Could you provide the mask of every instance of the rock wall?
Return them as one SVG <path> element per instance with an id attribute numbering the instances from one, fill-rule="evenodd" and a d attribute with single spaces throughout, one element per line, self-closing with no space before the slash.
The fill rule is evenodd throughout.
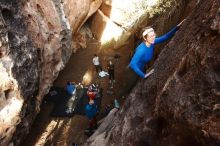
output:
<path id="1" fill-rule="evenodd" d="M 86 37 L 84 33 L 80 31 L 80 29 L 86 21 L 91 15 L 95 13 L 100 6 L 102 2 L 102 0 L 80 0 L 82 1 L 76 0 L 65 0 L 67 1 L 63 1 L 63 3 L 64 11 L 68 20 L 70 24 L 71 31 L 73 32 L 72 35 L 73 39 L 72 42 L 73 50 L 75 53 L 77 49 L 82 48 L 86 48 Z"/>
<path id="2" fill-rule="evenodd" d="M 18 4 L 14 1 L 0 1 L 1 10 L 0 18 L 1 28 L 1 48 L 0 52 L 1 56 L 0 61 L 1 78 L 0 87 L 1 100 L 0 123 L 1 127 L 0 130 L 0 145 L 8 145 L 14 134 L 16 130 L 16 126 L 23 122 L 23 128 L 27 129 L 29 123 L 27 122 L 31 114 L 35 114 L 37 106 L 37 99 L 36 97 L 39 91 L 40 75 L 38 56 L 37 48 L 33 46 L 31 41 L 28 36 L 28 33 L 22 18 L 19 13 Z M 28 118 L 25 120 L 21 119 L 24 117 Z"/>
<path id="3" fill-rule="evenodd" d="M 0 145 L 19 144 L 20 140 L 28 133 L 32 123 L 40 109 L 40 105 L 43 97 L 46 94 L 56 78 L 60 70 L 64 68 L 72 53 L 73 48 L 71 47 L 77 40 L 73 41 L 73 35 L 80 29 L 82 25 L 99 7 L 102 1 L 98 0 L 93 1 L 89 0 L 82 1 L 67 1 L 63 2 L 62 0 L 24 0 L 20 1 L 12 0 L 1 0 L 0 3 L 0 35 L 0 88 L 0 126 Z M 84 43 L 85 39 L 79 43 Z"/>
<path id="4" fill-rule="evenodd" d="M 220 65 L 220 23 L 219 19 L 220 5 L 219 0 L 211 0 L 209 1 L 198 1 L 195 9 L 168 45 L 167 44 L 152 67 L 156 70 L 148 79 L 140 80 L 136 86 L 132 91 L 122 107 L 117 114 L 108 127 L 105 131 L 100 133 L 95 137 L 91 137 L 85 144 L 90 146 L 102 144 L 105 145 L 119 145 L 150 146 L 160 145 L 167 146 L 173 145 L 186 146 L 208 145 L 213 146 L 220 145 L 220 120 L 220 99 L 220 71 L 219 73 Z"/>

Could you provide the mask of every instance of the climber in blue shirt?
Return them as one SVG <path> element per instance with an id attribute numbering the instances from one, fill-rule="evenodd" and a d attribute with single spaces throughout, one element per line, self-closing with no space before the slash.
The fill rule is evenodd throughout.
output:
<path id="1" fill-rule="evenodd" d="M 142 78 L 146 78 L 151 75 L 154 71 L 154 69 L 145 74 L 145 71 L 144 71 L 146 63 L 147 63 L 153 58 L 154 46 L 156 44 L 162 43 L 172 37 L 182 24 L 185 19 L 181 22 L 175 27 L 170 31 L 164 35 L 159 37 L 157 37 L 153 28 L 149 28 L 144 31 L 143 33 L 143 37 L 144 41 L 137 47 L 134 56 L 133 56 L 129 65 L 133 71 Z"/>

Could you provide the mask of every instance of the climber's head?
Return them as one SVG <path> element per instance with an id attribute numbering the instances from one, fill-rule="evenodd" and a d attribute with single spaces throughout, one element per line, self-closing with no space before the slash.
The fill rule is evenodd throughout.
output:
<path id="1" fill-rule="evenodd" d="M 146 28 L 142 35 L 143 35 L 143 38 L 147 43 L 152 44 L 154 43 L 156 36 L 156 34 L 153 28 L 149 27 L 147 28 Z"/>

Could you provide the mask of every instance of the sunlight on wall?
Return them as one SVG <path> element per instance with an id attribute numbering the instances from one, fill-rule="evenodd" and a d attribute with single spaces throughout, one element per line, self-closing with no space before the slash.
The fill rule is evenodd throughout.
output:
<path id="1" fill-rule="evenodd" d="M 10 80 L 8 74 L 5 73 L 6 71 L 5 72 L 0 71 L 0 81 L 1 81 L 1 83 L 0 86 L 4 86 L 4 84 L 7 84 L 8 80 Z M 2 65 L 0 64 L 0 65 Z M 0 67 L 1 68 L 1 66 Z"/>
<path id="2" fill-rule="evenodd" d="M 7 73 L 7 69 L 5 68 L 1 62 L 0 63 L 0 88 L 4 88 L 8 83 L 9 85 L 10 79 L 11 81 L 9 74 Z M 9 67 L 13 66 L 10 64 L 12 64 L 10 58 L 6 57 L 3 59 L 8 62 L 10 62 L 6 65 Z"/>
<path id="3" fill-rule="evenodd" d="M 119 36 L 122 34 L 123 30 L 121 29 L 112 22 L 107 22 L 106 26 L 102 34 L 101 41 L 101 45 L 105 44 L 109 41 L 113 41 L 111 40 L 117 41 Z"/>
<path id="4" fill-rule="evenodd" d="M 21 111 L 23 104 L 24 100 L 17 96 L 20 96 L 20 94 L 21 93 L 17 92 L 17 84 L 16 80 L 14 80 L 10 74 L 8 74 L 7 70 L 1 62 L 0 65 L 0 92 L 2 97 L 0 98 L 4 98 L 3 100 L 5 101 L 6 105 L 0 109 L 0 133 L 4 132 L 6 129 L 4 128 L 8 128 L 11 124 L 12 129 L 14 128 L 12 127 L 19 123 L 20 119 L 20 117 L 19 115 Z M 5 65 L 6 66 L 10 69 L 13 65 L 12 61 L 9 57 L 5 57 L 4 60 L 6 62 Z M 7 91 L 9 92 L 6 92 Z"/>
<path id="5" fill-rule="evenodd" d="M 82 82 L 84 85 L 89 85 L 91 83 L 92 79 L 92 72 L 93 71 L 89 70 L 84 74 Z"/>
<path id="6" fill-rule="evenodd" d="M 108 42 L 113 41 L 117 42 L 123 34 L 124 30 L 125 32 L 126 25 L 128 25 L 132 26 L 140 16 L 146 13 L 146 9 L 148 9 L 158 4 L 159 0 L 116 0 L 112 0 L 111 4 L 113 9 L 111 11 L 110 16 L 110 20 L 106 21 L 106 25 L 104 30 L 103 31 L 101 39 L 101 44 L 108 44 Z M 122 22 L 127 22 L 124 24 L 120 24 L 124 26 L 124 28 L 120 27 L 111 21 L 112 20 L 122 20 Z M 121 11 L 121 13 L 118 12 Z"/>
<path id="7" fill-rule="evenodd" d="M 48 140 L 48 139 L 50 136 L 53 137 L 53 135 L 57 134 L 55 133 L 57 129 L 59 129 L 63 124 L 64 120 L 51 120 L 53 121 L 49 121 L 51 122 L 49 123 L 44 131 L 47 131 L 43 133 L 42 133 L 40 137 L 38 139 L 35 144 L 35 146 L 41 146 L 45 145 L 45 144 Z"/>
<path id="8" fill-rule="evenodd" d="M 105 44 L 109 41 L 113 40 L 117 41 L 117 38 L 121 35 L 122 31 L 119 27 L 114 24 L 111 20 L 110 20 L 106 22 L 106 25 L 104 30 L 103 31 L 101 39 L 101 45 Z M 127 6 L 128 2 L 127 4 L 126 1 L 124 1 L 112 0 L 111 6 L 112 5 L 114 7 L 119 7 L 117 6 L 118 4 L 122 6 Z M 112 10 L 110 14 L 110 19 L 115 16 L 116 16 L 116 12 Z M 124 17 L 122 16 L 121 16 L 122 18 Z"/>
<path id="9" fill-rule="evenodd" d="M 6 106 L 0 111 L 0 121 L 5 123 L 2 124 L 9 125 L 13 123 L 11 122 L 15 119 L 14 118 L 18 116 L 21 110 L 23 103 L 23 99 L 18 99 L 15 97 L 12 98 L 8 100 L 10 100 Z"/>
<path id="10" fill-rule="evenodd" d="M 151 7 L 155 6 L 158 2 L 158 0 L 147 0 L 147 4 L 150 8 Z"/>

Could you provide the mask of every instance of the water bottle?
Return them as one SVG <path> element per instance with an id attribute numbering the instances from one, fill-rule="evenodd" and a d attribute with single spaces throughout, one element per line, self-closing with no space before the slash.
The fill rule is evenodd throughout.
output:
<path id="1" fill-rule="evenodd" d="M 114 101 L 115 108 L 118 108 L 119 109 L 120 105 L 119 107 L 119 103 L 116 98 Z"/>

